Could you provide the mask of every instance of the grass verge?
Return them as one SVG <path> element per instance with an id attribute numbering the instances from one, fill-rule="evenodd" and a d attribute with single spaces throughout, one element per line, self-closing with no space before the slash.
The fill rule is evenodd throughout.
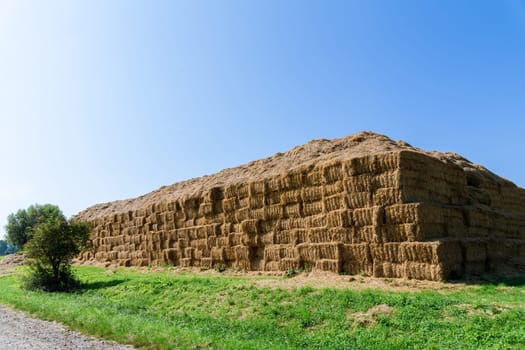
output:
<path id="1" fill-rule="evenodd" d="M 521 280 L 467 287 L 447 292 L 437 291 L 395 292 L 391 291 L 316 289 L 309 287 L 289 289 L 262 288 L 255 285 L 257 277 L 231 277 L 194 274 L 175 274 L 168 272 L 144 272 L 122 268 L 113 273 L 98 267 L 75 267 L 76 272 L 87 287 L 76 293 L 48 293 L 22 290 L 20 286 L 21 269 L 15 274 L 0 276 L 0 303 L 30 312 L 43 319 L 56 320 L 82 332 L 147 349 L 193 349 L 204 348 L 227 349 L 482 349 L 525 349 L 525 281 Z"/>

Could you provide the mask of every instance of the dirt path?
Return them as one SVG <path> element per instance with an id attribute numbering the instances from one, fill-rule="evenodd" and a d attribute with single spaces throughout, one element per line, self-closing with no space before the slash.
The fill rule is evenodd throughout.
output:
<path id="1" fill-rule="evenodd" d="M 12 310 L 0 305 L 0 348 L 8 350 L 86 350 L 126 350 L 134 349 L 130 346 L 126 346 L 105 341 L 86 336 L 78 332 L 67 329 L 60 323 L 44 321 L 32 318 L 21 312 Z"/>

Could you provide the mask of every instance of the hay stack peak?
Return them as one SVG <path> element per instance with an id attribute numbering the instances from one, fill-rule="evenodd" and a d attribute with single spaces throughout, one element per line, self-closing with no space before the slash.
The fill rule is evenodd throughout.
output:
<path id="1" fill-rule="evenodd" d="M 305 267 L 336 272 L 365 273 L 376 276 L 413 278 L 436 280 L 482 274 L 524 273 L 525 266 L 525 190 L 456 154 L 424 151 L 413 147 L 404 141 L 394 141 L 385 136 L 365 131 L 347 137 L 330 140 L 318 139 L 284 152 L 237 167 L 223 170 L 215 174 L 173 184 L 137 198 L 96 205 L 79 213 L 76 218 L 90 222 L 92 227 L 93 251 L 82 254 L 81 259 L 115 263 L 126 266 L 162 263 L 186 266 L 212 266 L 222 264 L 253 270 L 284 270 Z"/>

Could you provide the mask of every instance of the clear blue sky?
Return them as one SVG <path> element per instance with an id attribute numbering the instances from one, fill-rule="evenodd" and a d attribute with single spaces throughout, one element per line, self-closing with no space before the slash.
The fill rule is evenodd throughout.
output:
<path id="1" fill-rule="evenodd" d="M 215 172 L 285 150 L 313 139 L 339 137 L 369 129 L 423 148 L 456 152 L 525 187 L 525 0 L 482 1 L 266 1 L 36 1 L 0 0 L 0 237 L 8 214 L 34 203 L 55 203 L 69 216 L 95 203 L 138 196 L 166 184 Z"/>

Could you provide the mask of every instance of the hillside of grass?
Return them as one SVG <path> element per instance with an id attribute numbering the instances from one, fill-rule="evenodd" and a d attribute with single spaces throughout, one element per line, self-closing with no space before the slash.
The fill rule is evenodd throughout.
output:
<path id="1" fill-rule="evenodd" d="M 128 269 L 108 270 L 96 267 L 74 267 L 85 285 L 84 289 L 75 293 L 48 293 L 22 290 L 20 284 L 21 269 L 15 274 L 0 276 L 0 303 L 29 312 L 40 318 L 59 321 L 82 332 L 147 349 L 443 349 L 525 349 L 525 279 L 490 284 L 476 285 L 451 290 L 393 291 L 319 288 L 303 287 L 286 289 L 264 286 L 257 282 L 271 277 L 229 277 L 220 275 L 182 274 L 168 271 L 147 272 Z"/>

